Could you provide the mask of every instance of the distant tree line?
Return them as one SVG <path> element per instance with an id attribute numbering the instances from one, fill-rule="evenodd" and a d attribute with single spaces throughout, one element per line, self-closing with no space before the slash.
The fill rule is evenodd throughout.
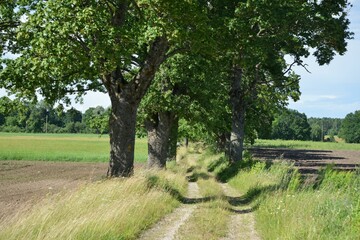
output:
<path id="1" fill-rule="evenodd" d="M 51 106 L 42 101 L 35 104 L 29 102 L 25 102 L 17 99 L 12 100 L 7 97 L 0 97 L 0 131 L 5 132 L 17 132 L 40 133 L 88 133 L 105 134 L 109 132 L 108 126 L 108 122 L 110 110 L 109 108 L 106 109 L 100 106 L 94 108 L 92 107 L 88 109 L 83 113 L 75 108 L 65 109 L 62 104 L 55 107 Z"/>
<path id="2" fill-rule="evenodd" d="M 0 98 L 0 132 L 7 132 L 49 133 L 84 133 L 105 134 L 109 134 L 109 118 L 111 109 L 100 106 L 88 108 L 84 113 L 74 108 L 66 109 L 61 105 L 53 107 L 42 101 L 35 104 L 17 99 L 13 100 L 5 96 Z M 285 108 L 273 115 L 272 119 L 263 122 L 253 137 L 249 138 L 250 143 L 255 137 L 265 139 L 301 140 L 324 141 L 335 141 L 335 136 L 342 138 L 349 143 L 360 143 L 360 111 L 348 114 L 345 119 L 337 118 L 307 118 L 306 115 L 295 110 Z M 182 137 L 197 140 L 197 138 L 206 139 L 206 135 L 202 134 L 203 130 L 200 126 L 198 128 L 184 119 L 179 122 L 179 131 L 176 138 Z M 138 136 L 143 137 L 147 135 L 146 126 L 139 121 L 136 131 Z"/>
<path id="3" fill-rule="evenodd" d="M 297 140 L 327 141 L 335 141 L 335 136 L 342 138 L 349 143 L 360 143 L 360 111 L 348 114 L 345 119 L 337 118 L 309 118 L 303 113 L 299 113 L 298 111 L 290 109 L 283 109 L 283 110 L 275 114 L 272 121 L 271 126 L 269 125 L 259 130 L 258 135 L 259 138 L 272 139 Z"/>

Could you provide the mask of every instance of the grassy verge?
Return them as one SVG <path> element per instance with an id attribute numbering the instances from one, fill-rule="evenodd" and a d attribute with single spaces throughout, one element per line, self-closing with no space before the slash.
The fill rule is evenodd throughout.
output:
<path id="1" fill-rule="evenodd" d="M 284 140 L 262 140 L 260 139 L 255 142 L 254 147 L 260 147 L 281 148 L 299 149 L 320 150 L 351 150 L 360 151 L 360 144 L 352 144 L 341 142 L 320 142 L 306 141 Z"/>
<path id="2" fill-rule="evenodd" d="M 187 184 L 184 178 L 169 171 L 155 172 L 142 172 L 131 178 L 127 179 L 119 179 L 107 180 L 87 185 L 72 193 L 63 193 L 46 199 L 27 211 L 20 213 L 12 219 L 8 219 L 0 223 L 0 239 L 28 239 L 134 239 L 138 236 L 140 232 L 159 220 L 159 218 L 173 210 L 180 203 L 169 190 L 168 186 L 180 193 L 184 194 Z"/>
<path id="3" fill-rule="evenodd" d="M 303 183 L 300 174 L 289 165 L 285 163 L 276 163 L 270 166 L 262 162 L 245 161 L 239 169 L 237 174 L 228 178 L 229 184 L 240 191 L 246 193 L 244 197 L 256 210 L 255 212 L 257 229 L 263 239 L 360 239 L 360 172 L 337 172 L 329 168 L 323 171 L 319 176 L 317 181 L 311 184 L 307 183 Z M 222 162 L 221 164 L 217 163 L 217 168 L 213 169 L 216 174 L 224 174 L 227 165 Z"/>
<path id="4" fill-rule="evenodd" d="M 265 239 L 359 239 L 360 235 L 360 195 L 358 190 L 360 186 L 359 176 L 355 173 L 344 173 L 327 170 L 322 178 L 320 185 L 315 188 L 305 188 L 294 191 L 287 189 L 283 190 L 279 190 L 267 197 L 261 204 L 257 212 L 258 226 Z"/>
<path id="5" fill-rule="evenodd" d="M 107 162 L 109 158 L 109 153 L 110 149 L 108 136 L 77 134 L 22 134 L 0 133 L 0 160 L 31 160 L 54 161 L 92 162 Z M 135 147 L 135 158 L 136 162 L 145 162 L 147 158 L 147 144 L 146 139 L 137 139 Z"/>

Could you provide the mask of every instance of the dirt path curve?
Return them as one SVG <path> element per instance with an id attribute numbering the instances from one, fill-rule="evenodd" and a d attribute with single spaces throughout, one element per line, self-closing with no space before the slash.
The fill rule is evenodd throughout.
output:
<path id="1" fill-rule="evenodd" d="M 138 240 L 171 240 L 175 239 L 176 234 L 179 228 L 190 218 L 194 211 L 198 207 L 195 205 L 191 205 L 183 204 L 173 212 L 165 217 L 151 228 L 143 233 Z M 192 199 L 200 198 L 199 188 L 196 182 L 189 182 L 187 198 Z"/>
<path id="2" fill-rule="evenodd" d="M 233 208 L 234 213 L 230 215 L 230 218 L 228 226 L 228 233 L 226 237 L 220 240 L 260 240 L 259 236 L 255 229 L 255 218 L 250 206 L 242 206 Z M 236 190 L 232 188 L 226 183 L 224 184 L 220 184 L 222 188 L 224 193 L 227 197 L 236 198 L 240 197 L 240 194 Z"/>

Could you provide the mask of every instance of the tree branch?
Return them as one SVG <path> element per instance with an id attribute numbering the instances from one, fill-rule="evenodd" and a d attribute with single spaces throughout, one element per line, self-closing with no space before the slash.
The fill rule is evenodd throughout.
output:
<path id="1" fill-rule="evenodd" d="M 70 34 L 69 39 L 70 40 L 76 43 L 80 44 L 80 45 L 86 52 L 87 53 L 89 54 L 90 53 L 90 49 L 89 48 L 86 44 L 81 38 L 81 37 L 75 34 L 76 35 L 71 36 Z"/>
<path id="2" fill-rule="evenodd" d="M 187 51 L 190 50 L 188 47 L 180 47 L 182 48 L 177 48 L 171 51 L 165 55 L 165 59 L 167 59 L 179 53 L 182 53 Z"/>
<path id="3" fill-rule="evenodd" d="M 303 64 L 301 60 L 294 60 L 294 62 L 289 65 L 288 69 L 284 72 L 283 73 L 284 76 L 286 74 L 293 69 L 291 68 L 296 64 L 303 67 L 308 73 L 312 73 L 306 68 L 307 64 Z"/>

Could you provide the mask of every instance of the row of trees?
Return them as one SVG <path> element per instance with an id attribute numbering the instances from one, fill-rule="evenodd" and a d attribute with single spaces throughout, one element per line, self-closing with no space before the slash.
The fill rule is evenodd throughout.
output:
<path id="1" fill-rule="evenodd" d="M 334 141 L 334 136 L 339 135 L 339 130 L 340 130 L 343 119 L 337 118 L 309 118 L 304 114 L 292 109 L 284 109 L 275 115 L 271 126 L 258 134 L 260 138 L 274 139 L 295 140 L 330 141 Z"/>
<path id="2" fill-rule="evenodd" d="M 345 54 L 347 42 L 352 36 L 348 29 L 349 23 L 347 16 L 349 4 L 348 0 L 320 1 L 276 0 L 272 1 L 262 0 L 227 1 L 219 0 L 88 0 L 6 0 L 1 2 L 0 14 L 0 51 L 16 54 L 17 58 L 13 59 L 2 58 L 0 77 L 0 86 L 25 98 L 35 98 L 41 93 L 49 104 L 59 100 L 67 102 L 68 93 L 82 95 L 88 90 L 106 91 L 111 99 L 111 111 L 109 123 L 110 141 L 111 146 L 109 176 L 130 176 L 133 171 L 135 132 L 136 122 L 146 127 L 149 143 L 149 167 L 164 167 L 180 127 L 183 122 L 206 138 L 211 139 L 227 150 L 230 162 L 241 161 L 245 135 L 250 139 L 254 138 L 258 128 L 270 121 L 272 113 L 287 104 L 289 96 L 295 100 L 299 98 L 299 77 L 291 70 L 294 65 L 303 65 L 301 60 L 313 53 L 319 64 L 328 64 L 336 53 Z M 293 60 L 289 65 L 285 57 Z"/>
<path id="3" fill-rule="evenodd" d="M 284 109 L 275 115 L 271 125 L 266 128 L 260 129 L 258 135 L 260 138 L 273 139 L 296 140 L 328 141 L 335 141 L 335 136 L 342 137 L 347 143 L 360 143 L 360 111 L 356 111 L 353 113 L 349 113 L 344 119 L 336 118 L 310 118 L 308 119 L 306 115 L 295 110 L 288 109 Z"/>
<path id="4" fill-rule="evenodd" d="M 88 109 L 83 113 L 73 108 L 65 110 L 63 106 L 59 105 L 55 108 L 42 101 L 35 104 L 19 101 L 18 99 L 12 100 L 7 97 L 0 97 L 0 131 L 7 132 L 55 133 L 84 133 L 109 134 L 109 124 L 110 108 L 105 108 L 101 106 L 93 107 Z M 360 111 L 348 114 L 345 119 L 337 118 L 307 118 L 306 115 L 295 110 L 284 108 L 274 115 L 271 125 L 264 125 L 256 131 L 256 137 L 266 139 L 302 140 L 323 141 L 335 141 L 335 136 L 341 136 L 346 142 L 353 143 L 360 143 L 359 135 L 360 125 Z M 202 131 L 190 126 L 190 122 L 187 122 L 185 116 L 181 119 L 176 119 L 176 127 L 172 127 L 178 132 L 168 134 L 177 141 L 170 142 L 175 145 L 169 146 L 166 150 L 172 152 L 167 154 L 168 159 L 172 159 L 176 156 L 176 143 L 179 138 L 186 138 L 192 140 L 206 140 L 211 142 L 214 138 L 209 137 Z M 143 121 L 147 118 L 142 111 L 140 115 L 140 120 L 136 130 L 138 136 L 142 137 L 146 136 L 152 123 Z M 148 112 L 151 106 L 146 106 L 144 102 L 142 108 L 146 107 Z M 161 98 L 163 95 L 153 95 L 151 97 Z M 187 118 L 191 121 L 192 118 Z"/>
<path id="5" fill-rule="evenodd" d="M 13 100 L 7 97 L 0 97 L 0 131 L 7 132 L 20 132 L 43 133 L 89 133 L 104 134 L 109 132 L 108 125 L 108 121 L 110 113 L 110 109 L 106 109 L 100 106 L 88 109 L 83 113 L 73 108 L 66 110 L 61 104 L 54 108 L 42 101 L 34 104 L 17 99 Z"/>

